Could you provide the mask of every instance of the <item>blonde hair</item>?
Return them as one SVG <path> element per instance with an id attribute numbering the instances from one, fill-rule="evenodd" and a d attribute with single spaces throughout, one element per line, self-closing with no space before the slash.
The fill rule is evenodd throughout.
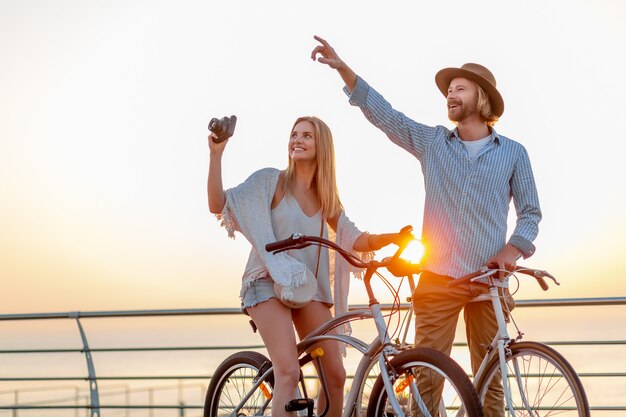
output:
<path id="1" fill-rule="evenodd" d="M 491 105 L 489 97 L 482 87 L 475 82 L 478 92 L 477 97 L 477 109 L 481 116 L 485 121 L 487 125 L 491 127 L 495 125 L 500 118 L 492 113 Z"/>
<path id="2" fill-rule="evenodd" d="M 327 219 L 337 217 L 343 209 L 339 196 L 336 181 L 335 169 L 334 148 L 332 134 L 329 127 L 319 118 L 312 116 L 304 116 L 298 118 L 293 125 L 291 131 L 293 131 L 296 125 L 303 121 L 310 122 L 314 127 L 317 167 L 315 181 L 318 196 L 321 205 L 322 216 Z M 295 174 L 295 163 L 289 155 L 288 165 L 285 177 L 285 188 L 288 192 L 290 183 L 293 181 Z"/>

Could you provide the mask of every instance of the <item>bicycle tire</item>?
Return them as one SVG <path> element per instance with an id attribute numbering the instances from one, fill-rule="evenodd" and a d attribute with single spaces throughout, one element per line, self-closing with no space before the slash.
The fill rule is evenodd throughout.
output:
<path id="1" fill-rule="evenodd" d="M 506 360 L 513 404 L 516 416 L 526 416 L 530 415 L 540 417 L 556 415 L 560 417 L 590 417 L 589 404 L 582 384 L 574 369 L 562 355 L 552 348 L 542 343 L 528 341 L 511 343 Z M 500 375 L 499 359 L 497 355 L 488 363 L 482 376 L 477 384 L 478 397 L 483 401 L 493 378 Z M 514 366 L 516 361 L 522 373 L 520 376 L 522 381 L 521 387 L 516 383 Z M 532 412 L 525 409 L 522 391 Z M 505 410 L 509 408 L 504 404 Z"/>
<path id="2" fill-rule="evenodd" d="M 235 408 L 250 391 L 259 374 L 259 370 L 272 364 L 264 354 L 252 351 L 240 351 L 226 358 L 218 367 L 211 378 L 207 391 L 204 408 L 204 417 L 214 417 L 229 416 Z M 257 415 L 269 415 L 271 411 L 271 397 L 273 390 L 273 375 L 269 375 L 262 388 L 253 394 L 238 414 L 250 416 Z"/>
<path id="3" fill-rule="evenodd" d="M 357 393 L 356 406 L 353 415 L 355 417 L 365 417 L 367 410 L 373 387 L 377 378 L 380 373 L 380 367 L 377 358 L 374 358 L 370 363 L 367 371 L 360 385 L 358 395 Z"/>
<path id="4" fill-rule="evenodd" d="M 423 415 L 417 409 L 411 410 L 412 397 L 407 382 L 413 381 L 417 378 L 422 378 L 443 380 L 443 393 L 437 395 L 437 399 L 424 392 L 419 393 L 424 400 L 433 404 L 433 409 L 429 410 L 431 416 L 438 416 L 440 408 L 445 407 L 445 415 L 449 417 L 459 415 L 470 417 L 483 417 L 482 408 L 475 388 L 466 373 L 457 363 L 444 353 L 426 347 L 417 347 L 400 353 L 390 361 L 390 366 L 397 378 L 392 379 L 396 396 L 400 403 L 404 416 Z M 396 415 L 387 400 L 387 393 L 380 375 L 373 387 L 366 417 L 388 417 Z"/>

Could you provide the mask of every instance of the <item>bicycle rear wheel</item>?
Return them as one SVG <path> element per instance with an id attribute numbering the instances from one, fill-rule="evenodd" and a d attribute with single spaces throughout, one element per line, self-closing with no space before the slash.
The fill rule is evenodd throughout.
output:
<path id="1" fill-rule="evenodd" d="M 561 417 L 590 417 L 588 401 L 582 384 L 573 368 L 562 355 L 550 347 L 536 342 L 516 342 L 509 345 L 510 353 L 506 360 L 511 397 L 515 416 L 522 416 L 545 417 L 557 415 Z M 507 408 L 505 402 L 501 401 L 491 404 L 484 403 L 490 385 L 495 386 L 497 391 L 501 391 L 501 373 L 498 356 L 491 359 L 477 385 L 479 396 L 485 407 L 486 414 L 491 410 L 501 411 L 503 407 Z"/>
<path id="2" fill-rule="evenodd" d="M 230 416 L 247 395 L 251 394 L 249 399 L 237 411 L 237 416 L 256 416 L 269 415 L 271 411 L 271 401 L 273 389 L 273 375 L 265 381 L 252 393 L 252 387 L 261 375 L 260 370 L 271 365 L 270 360 L 265 356 L 255 351 L 242 351 L 231 355 L 219 365 L 210 381 L 205 401 L 204 412 L 204 417 Z"/>
<path id="3" fill-rule="evenodd" d="M 404 416 L 451 416 L 483 417 L 482 408 L 475 389 L 467 375 L 460 366 L 448 356 L 441 352 L 428 348 L 418 347 L 400 353 L 389 362 L 395 376 L 392 380 L 395 395 L 401 407 Z M 378 376 L 371 393 L 366 417 L 386 417 L 397 416 L 389 403 L 382 376 Z M 419 392 L 419 396 L 414 395 L 414 388 Z M 432 389 L 441 385 L 441 389 Z"/>

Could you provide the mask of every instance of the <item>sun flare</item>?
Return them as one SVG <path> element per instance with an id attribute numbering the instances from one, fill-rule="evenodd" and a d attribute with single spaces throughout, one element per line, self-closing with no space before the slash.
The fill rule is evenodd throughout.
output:
<path id="1" fill-rule="evenodd" d="M 402 255 L 402 259 L 403 258 L 414 264 L 419 264 L 422 262 L 426 249 L 423 242 L 421 240 L 413 239 L 408 244 Z"/>

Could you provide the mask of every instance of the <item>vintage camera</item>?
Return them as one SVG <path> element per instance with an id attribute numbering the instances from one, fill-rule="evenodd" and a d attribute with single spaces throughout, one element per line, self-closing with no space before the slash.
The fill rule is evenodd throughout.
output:
<path id="1" fill-rule="evenodd" d="M 231 117 L 223 117 L 222 119 L 212 118 L 209 123 L 208 128 L 209 130 L 218 136 L 217 139 L 213 138 L 214 143 L 220 143 L 226 140 L 232 136 L 234 132 L 237 120 L 236 116 L 232 115 Z"/>

